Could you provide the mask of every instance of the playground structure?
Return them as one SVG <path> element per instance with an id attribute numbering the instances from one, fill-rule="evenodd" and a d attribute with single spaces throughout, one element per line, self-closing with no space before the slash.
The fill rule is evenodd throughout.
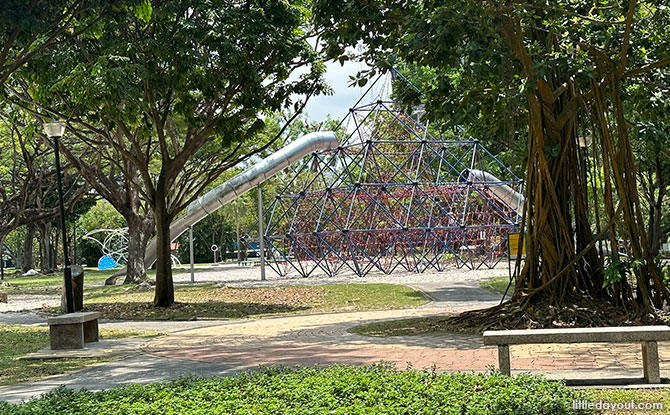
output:
<path id="1" fill-rule="evenodd" d="M 103 255 L 98 261 L 98 270 L 104 270 L 113 269 L 121 266 L 127 263 L 128 249 L 128 234 L 129 230 L 126 226 L 122 228 L 104 229 L 95 229 L 82 236 L 83 239 L 87 239 L 97 243 L 100 247 Z M 171 255 L 173 266 L 180 266 L 181 264 L 178 258 L 174 255 Z"/>
<path id="2" fill-rule="evenodd" d="M 101 270 L 113 269 L 127 262 L 128 238 L 128 227 L 107 229 L 96 229 L 82 236 L 83 239 L 87 239 L 96 243 L 100 246 L 103 255 L 98 261 L 98 269 Z"/>
<path id="3" fill-rule="evenodd" d="M 517 229 L 522 203 L 522 181 L 476 140 L 471 138 L 452 140 L 437 138 L 418 120 L 401 111 L 394 102 L 381 101 L 351 109 L 348 117 L 351 131 L 337 148 L 316 152 L 304 160 L 276 197 L 269 210 L 268 225 L 263 237 L 270 259 L 269 264 L 280 276 L 295 272 L 305 277 L 318 270 L 330 276 L 346 270 L 363 277 L 374 269 L 388 274 L 397 270 L 423 272 L 431 268 L 439 272 L 449 265 L 473 269 L 495 266 L 506 254 L 508 233 Z"/>
<path id="4" fill-rule="evenodd" d="M 259 186 L 267 180 L 292 165 L 299 162 L 307 155 L 313 152 L 337 148 L 338 140 L 333 132 L 327 131 L 307 134 L 292 142 L 278 151 L 200 197 L 188 206 L 184 215 L 171 224 L 170 229 L 171 243 L 185 232 L 189 230 L 191 267 L 191 278 L 193 282 L 193 248 L 192 227 L 207 216 L 255 187 Z M 156 239 L 152 238 L 147 247 L 144 261 L 146 267 L 150 268 L 156 260 Z M 126 269 L 122 268 L 111 277 L 117 277 L 125 274 Z M 259 250 L 264 251 L 262 244 Z"/>

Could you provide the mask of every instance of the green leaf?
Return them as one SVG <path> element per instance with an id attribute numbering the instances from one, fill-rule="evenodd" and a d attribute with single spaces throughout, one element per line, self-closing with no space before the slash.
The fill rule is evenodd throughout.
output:
<path id="1" fill-rule="evenodd" d="M 153 9 L 150 0 L 146 0 L 141 3 L 133 8 L 134 15 L 140 20 L 144 22 L 144 23 L 148 23 L 151 19 Z"/>

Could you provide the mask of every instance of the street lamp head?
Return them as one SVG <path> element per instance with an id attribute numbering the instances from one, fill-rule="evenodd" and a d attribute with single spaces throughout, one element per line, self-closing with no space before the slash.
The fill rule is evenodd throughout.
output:
<path id="1" fill-rule="evenodd" d="M 43 128 L 46 135 L 51 138 L 56 137 L 62 137 L 64 133 L 65 129 L 65 124 L 61 122 L 57 121 L 51 121 L 44 124 Z"/>

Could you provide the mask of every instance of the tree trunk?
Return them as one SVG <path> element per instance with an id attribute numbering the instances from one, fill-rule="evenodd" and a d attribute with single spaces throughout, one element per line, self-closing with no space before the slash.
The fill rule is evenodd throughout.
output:
<path id="1" fill-rule="evenodd" d="M 34 269 L 34 254 L 33 250 L 34 248 L 35 226 L 32 222 L 26 226 L 26 234 L 23 243 L 22 265 L 21 268 L 23 273 L 24 273 L 31 269 Z"/>
<path id="2" fill-rule="evenodd" d="M 170 232 L 170 218 L 167 212 L 165 199 L 167 194 L 156 190 L 156 202 L 154 205 L 154 216 L 156 228 L 156 247 L 157 251 L 156 270 L 156 280 L 154 306 L 165 307 L 171 306 L 174 302 L 174 290 L 171 265 L 172 266 L 170 245 L 171 241 Z"/>
<path id="3" fill-rule="evenodd" d="M 242 261 L 243 261 L 242 247 L 241 243 L 240 232 L 240 225 L 238 216 L 236 215 L 235 221 L 236 223 L 236 239 L 237 255 L 237 259 L 238 263 Z"/>
<path id="4" fill-rule="evenodd" d="M 144 260 L 147 245 L 151 236 L 154 223 L 150 218 L 136 216 L 127 218 L 126 219 L 129 228 L 128 237 L 128 250 L 126 276 L 123 284 L 139 283 L 147 278 Z"/>
<path id="5" fill-rule="evenodd" d="M 23 263 L 23 259 L 22 254 L 23 256 L 22 247 L 23 241 L 19 238 L 16 239 L 16 244 L 14 248 L 15 271 L 16 272 L 20 272 Z"/>
<path id="6" fill-rule="evenodd" d="M 661 219 L 662 199 L 659 203 L 650 204 L 648 228 L 648 241 L 650 256 L 656 258 L 660 254 L 661 242 Z"/>
<path id="7" fill-rule="evenodd" d="M 662 166 L 660 153 L 661 149 L 657 148 L 658 152 L 655 157 L 654 164 L 654 169 L 649 171 L 648 178 L 647 201 L 649 205 L 648 239 L 649 255 L 654 258 L 659 256 L 662 243 L 661 236 L 662 236 L 661 223 L 663 211 L 664 198 L 667 191 L 664 178 L 665 173 Z"/>
<path id="8" fill-rule="evenodd" d="M 5 236 L 4 235 L 0 235 L 0 279 L 4 280 L 5 268 L 5 259 L 4 253 L 5 249 L 4 244 L 4 240 Z"/>
<path id="9" fill-rule="evenodd" d="M 566 304 L 572 295 L 587 294 L 596 299 L 601 292 L 601 285 L 593 281 L 593 270 L 598 270 L 598 257 L 593 249 L 587 249 L 587 254 L 577 258 L 578 249 L 586 249 L 592 241 L 593 237 L 588 220 L 585 182 L 577 147 L 578 136 L 577 111 L 572 88 L 568 88 L 561 94 L 554 93 L 563 82 L 570 86 L 570 77 L 558 71 L 544 80 L 539 77 L 524 40 L 524 32 L 518 19 L 511 17 L 505 28 L 505 34 L 524 69 L 525 77 L 534 80 L 534 86 L 526 95 L 529 113 L 527 177 L 525 181 L 526 197 L 523 230 L 527 255 L 524 267 L 516 283 L 513 299 L 529 304 L 531 298 L 546 305 L 559 306 Z"/>
<path id="10" fill-rule="evenodd" d="M 58 236 L 60 233 L 60 228 L 57 224 L 56 226 L 50 228 L 50 232 L 55 232 L 49 235 L 54 237 L 50 239 L 51 243 L 51 252 L 50 256 L 51 260 L 51 267 L 55 272 L 59 270 L 58 265 L 59 260 L 58 255 L 59 252 L 62 252 L 60 246 L 61 240 Z"/>
<path id="11" fill-rule="evenodd" d="M 53 254 L 53 250 L 51 238 L 51 224 L 47 222 L 42 222 L 39 227 L 40 233 L 40 266 L 42 274 L 50 274 L 54 272 L 55 268 Z"/>

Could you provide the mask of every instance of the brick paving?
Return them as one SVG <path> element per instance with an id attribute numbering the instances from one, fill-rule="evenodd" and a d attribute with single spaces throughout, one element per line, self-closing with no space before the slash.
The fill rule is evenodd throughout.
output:
<path id="1" fill-rule="evenodd" d="M 282 317 L 257 320 L 187 331 L 155 339 L 145 345 L 142 351 L 159 357 L 205 363 L 227 364 L 242 368 L 251 368 L 261 365 L 367 364 L 382 361 L 394 362 L 398 367 L 429 368 L 448 371 L 484 371 L 497 364 L 497 351 L 495 347 L 484 346 L 480 335 L 445 333 L 383 338 L 368 337 L 350 333 L 349 329 L 365 322 L 449 313 L 464 311 L 465 307 L 453 308 L 399 310 Z M 595 369 L 642 369 L 640 344 L 580 344 L 558 345 L 523 345 L 511 347 L 512 366 L 515 371 L 529 371 Z M 659 343 L 662 370 L 670 370 L 670 349 L 668 343 Z"/>

